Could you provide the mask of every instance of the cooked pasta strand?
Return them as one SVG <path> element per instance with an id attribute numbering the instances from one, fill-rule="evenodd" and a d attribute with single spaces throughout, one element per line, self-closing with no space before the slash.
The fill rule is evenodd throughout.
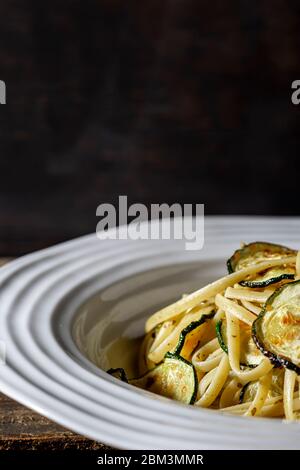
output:
<path id="1" fill-rule="evenodd" d="M 208 372 L 218 366 L 222 358 L 222 355 L 223 351 L 219 348 L 208 356 L 208 357 L 202 360 L 200 360 L 194 355 L 192 359 L 192 362 L 198 372 Z"/>
<path id="2" fill-rule="evenodd" d="M 260 412 L 260 416 L 265 417 L 281 417 L 284 415 L 283 396 L 266 400 L 266 401 Z M 234 414 L 243 415 L 249 406 L 249 402 L 244 404 L 234 405 L 234 406 L 221 409 L 220 411 L 224 412 L 228 412 Z M 293 409 L 296 411 L 300 410 L 300 398 L 294 398 L 293 403 Z"/>
<path id="3" fill-rule="evenodd" d="M 248 310 L 256 315 L 259 315 L 260 311 L 261 313 L 261 308 L 248 301 L 244 300 L 241 300 L 242 305 Z"/>
<path id="4" fill-rule="evenodd" d="M 220 349 L 218 340 L 219 339 L 215 338 L 210 341 L 196 350 L 193 356 L 192 361 L 203 361 L 212 353 Z"/>
<path id="5" fill-rule="evenodd" d="M 225 315 L 225 313 L 222 309 L 218 309 L 215 315 L 214 316 L 213 321 L 215 324 L 219 322 Z"/>
<path id="6" fill-rule="evenodd" d="M 230 380 L 228 384 L 224 387 L 223 391 L 220 397 L 219 406 L 219 408 L 225 408 L 231 406 L 235 404 L 236 399 L 235 398 L 238 391 L 239 393 L 243 385 L 235 378 Z"/>
<path id="7" fill-rule="evenodd" d="M 263 303 L 267 300 L 270 295 L 272 295 L 275 289 L 266 289 L 263 291 L 259 292 L 249 288 L 236 288 L 228 287 L 225 292 L 225 297 L 231 299 L 244 300 L 252 302 L 258 302 Z"/>
<path id="8" fill-rule="evenodd" d="M 201 380 L 199 383 L 199 392 L 200 396 L 204 395 L 205 392 L 208 387 L 211 383 L 216 373 L 217 369 L 217 367 L 214 368 L 207 373 L 205 375 Z"/>
<path id="9" fill-rule="evenodd" d="M 224 297 L 220 294 L 216 294 L 216 305 L 220 308 L 222 308 L 225 312 L 225 313 L 229 312 L 237 318 L 247 324 L 251 326 L 256 317 L 255 315 L 243 307 L 232 301 Z"/>
<path id="10" fill-rule="evenodd" d="M 181 318 L 179 316 L 179 319 L 175 320 L 170 320 L 166 322 L 163 323 L 159 329 L 149 350 L 149 354 L 150 353 L 154 350 L 169 336 L 176 326 Z"/>
<path id="11" fill-rule="evenodd" d="M 226 312 L 227 325 L 228 347 L 228 352 L 229 360 L 231 368 L 238 378 L 244 383 L 251 381 L 257 380 L 261 377 L 269 372 L 273 367 L 270 361 L 266 358 L 262 359 L 262 360 L 258 366 L 252 369 L 243 371 L 240 368 L 240 331 L 239 320 L 233 315 L 229 312 Z"/>
<path id="12" fill-rule="evenodd" d="M 227 354 L 223 353 L 222 360 L 217 368 L 212 380 L 210 384 L 205 392 L 195 404 L 198 406 L 207 407 L 211 405 L 215 400 L 223 387 L 225 382 L 227 379 L 230 368 Z"/>
<path id="13" fill-rule="evenodd" d="M 297 376 L 296 373 L 288 369 L 285 370 L 284 381 L 284 392 L 283 396 L 284 400 L 283 399 L 284 409 L 285 415 L 287 420 L 293 420 L 294 418 L 293 405 L 293 398 L 295 385 Z"/>
<path id="14" fill-rule="evenodd" d="M 273 267 L 283 264 L 291 264 L 296 262 L 296 256 L 289 256 L 279 259 L 273 259 L 253 265 L 247 267 L 222 278 L 192 293 L 172 304 L 155 313 L 147 320 L 145 328 L 147 333 L 150 331 L 156 326 L 162 322 L 170 319 L 185 311 L 186 309 L 194 307 L 202 301 L 206 300 L 225 290 L 228 287 L 233 285 L 248 276 L 267 269 Z"/>
<path id="15" fill-rule="evenodd" d="M 271 371 L 265 375 L 260 378 L 256 394 L 254 399 L 250 406 L 245 414 L 245 416 L 252 416 L 259 415 L 262 408 L 265 402 L 270 388 L 272 376 Z"/>

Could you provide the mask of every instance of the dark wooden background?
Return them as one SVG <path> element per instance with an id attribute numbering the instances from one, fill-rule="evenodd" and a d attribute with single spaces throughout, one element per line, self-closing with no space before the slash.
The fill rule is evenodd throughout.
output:
<path id="1" fill-rule="evenodd" d="M 300 108 L 291 104 L 291 81 L 300 78 L 300 5 L 298 1 L 272 0 L 249 1 L 165 0 L 136 1 L 108 0 L 63 1 L 59 0 L 2 0 L 0 7 L 0 78 L 7 84 L 7 104 L 0 107 L 0 254 L 15 256 L 59 241 L 96 230 L 96 206 L 103 202 L 116 202 L 118 195 L 127 194 L 130 202 L 204 203 L 208 214 L 299 214 Z"/>

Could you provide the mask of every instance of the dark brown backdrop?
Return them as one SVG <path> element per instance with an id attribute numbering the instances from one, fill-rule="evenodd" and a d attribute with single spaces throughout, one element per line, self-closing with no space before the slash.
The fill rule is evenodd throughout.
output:
<path id="1" fill-rule="evenodd" d="M 7 83 L 7 104 L 0 106 L 0 253 L 15 255 L 94 230 L 96 225 L 95 207 L 102 202 L 116 202 L 118 194 L 127 194 L 130 202 L 191 202 L 205 203 L 207 214 L 298 214 L 300 132 L 300 108 L 291 104 L 291 81 L 300 78 L 300 14 L 298 1 L 258 1 L 156 0 L 127 2 L 112 0 L 63 1 L 5 0 L 0 5 L 0 78 Z"/>

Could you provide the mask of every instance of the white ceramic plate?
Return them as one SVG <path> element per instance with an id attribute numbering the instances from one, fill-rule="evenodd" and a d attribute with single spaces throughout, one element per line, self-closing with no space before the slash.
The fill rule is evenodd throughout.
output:
<path id="1" fill-rule="evenodd" d="M 145 319 L 150 313 L 187 292 L 199 287 L 225 273 L 225 261 L 241 241 L 265 240 L 300 247 L 300 219 L 282 218 L 213 218 L 205 218 L 205 246 L 200 252 L 186 252 L 175 242 L 161 243 L 157 242 L 99 241 L 94 234 L 41 251 L 16 260 L 0 270 L 0 339 L 6 344 L 6 365 L 0 365 L 0 389 L 4 393 L 44 415 L 77 432 L 99 441 L 122 448 L 159 449 L 299 449 L 300 423 L 287 424 L 279 420 L 255 419 L 223 415 L 217 412 L 179 404 L 124 384 L 103 372 L 107 367 L 120 365 L 131 361 L 138 336 L 142 334 Z"/>

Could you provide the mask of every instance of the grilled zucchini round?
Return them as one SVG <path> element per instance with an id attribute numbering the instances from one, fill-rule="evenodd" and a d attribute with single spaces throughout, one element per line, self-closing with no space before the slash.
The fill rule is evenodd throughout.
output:
<path id="1" fill-rule="evenodd" d="M 227 262 L 228 273 L 232 273 L 247 267 L 267 260 L 296 255 L 296 251 L 287 247 L 275 244 L 264 242 L 254 242 L 243 246 L 241 249 L 236 250 L 232 256 Z M 294 266 L 287 265 L 283 266 L 274 267 L 240 282 L 241 285 L 253 288 L 267 287 L 267 286 L 287 279 L 294 280 L 295 268 Z"/>
<path id="2" fill-rule="evenodd" d="M 275 364 L 281 365 L 300 374 L 300 280 L 298 280 L 284 285 L 275 291 L 266 302 L 262 311 L 252 325 L 252 337 L 257 346 L 265 356 L 269 357 L 271 361 Z"/>

